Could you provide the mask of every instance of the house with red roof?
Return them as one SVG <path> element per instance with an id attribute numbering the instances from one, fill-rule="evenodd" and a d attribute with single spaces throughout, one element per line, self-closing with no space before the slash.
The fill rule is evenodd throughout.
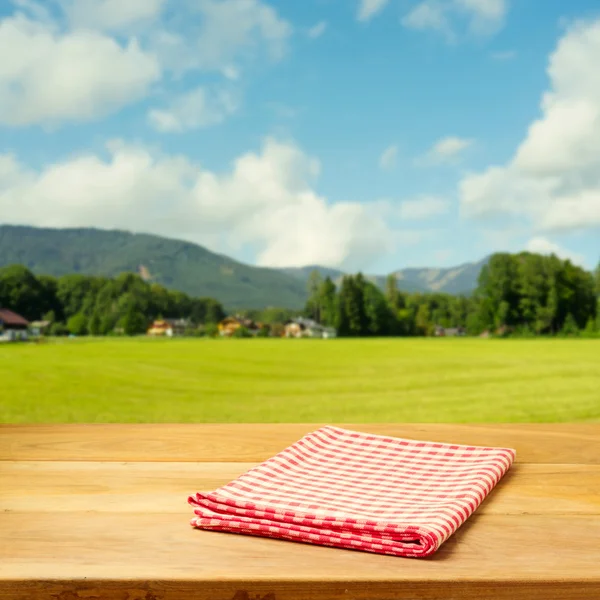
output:
<path id="1" fill-rule="evenodd" d="M 24 318 L 11 310 L 0 308 L 0 341 L 7 341 L 26 340 L 28 336 L 28 332 L 29 322 Z"/>

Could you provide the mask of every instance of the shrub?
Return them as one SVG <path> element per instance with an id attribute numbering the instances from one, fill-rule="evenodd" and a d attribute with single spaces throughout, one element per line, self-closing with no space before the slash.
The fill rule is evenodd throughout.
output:
<path id="1" fill-rule="evenodd" d="M 48 331 L 48 335 L 53 336 L 65 336 L 69 334 L 69 330 L 65 324 L 61 322 L 54 322 L 49 326 Z"/>
<path id="2" fill-rule="evenodd" d="M 204 330 L 204 334 L 208 337 L 214 338 L 218 336 L 219 332 L 217 324 L 213 323 L 209 323 L 205 325 Z"/>
<path id="3" fill-rule="evenodd" d="M 245 327 L 241 326 L 235 330 L 232 335 L 233 338 L 248 338 L 252 337 L 252 335 L 248 329 Z"/>
<path id="4" fill-rule="evenodd" d="M 74 335 L 81 336 L 87 335 L 88 320 L 83 313 L 77 313 L 70 318 L 67 322 L 67 328 L 70 333 Z"/>

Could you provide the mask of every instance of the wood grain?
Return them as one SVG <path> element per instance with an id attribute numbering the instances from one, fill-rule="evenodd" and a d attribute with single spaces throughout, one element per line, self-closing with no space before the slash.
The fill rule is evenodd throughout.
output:
<path id="1" fill-rule="evenodd" d="M 78 511 L 111 512 L 154 512 L 183 514 L 189 516 L 191 511 L 186 502 L 188 494 L 201 490 L 209 491 L 226 483 L 253 467 L 257 463 L 171 463 L 55 462 L 6 461 L 0 464 L 0 511 L 25 512 L 38 512 L 40 508 L 40 493 L 43 497 L 43 510 L 54 513 Z M 514 466 L 478 510 L 478 514 L 580 514 L 600 514 L 600 465 L 557 465 L 520 463 Z"/>
<path id="2" fill-rule="evenodd" d="M 261 462 L 323 424 L 167 424 L 113 425 L 91 424 L 87 425 L 0 425 L 0 460 L 104 461 L 197 462 Z M 600 465 L 600 423 L 581 424 L 512 424 L 508 425 L 390 424 L 341 424 L 342 427 L 379 434 L 460 444 L 506 446 L 517 449 L 517 462 L 540 463 L 567 463 Z"/>
<path id="3" fill-rule="evenodd" d="M 509 446 L 518 449 L 518 461 L 474 515 L 433 556 L 425 560 L 405 559 L 239 535 L 197 531 L 189 526 L 191 511 L 185 500 L 190 492 L 217 488 L 320 425 L 118 425 L 0 426 L 0 600 L 417 600 L 492 599 L 503 600 L 600 599 L 600 424 L 554 425 L 343 425 L 349 428 L 404 437 L 480 445 Z"/>
<path id="4" fill-rule="evenodd" d="M 401 582 L 389 581 L 348 581 L 336 582 L 324 581 L 302 582 L 274 580 L 269 582 L 255 581 L 241 583 L 224 581 L 212 582 L 208 590 L 193 581 L 183 580 L 145 581 L 90 579 L 73 581 L 67 586 L 62 582 L 51 580 L 26 581 L 14 580 L 0 586 L 0 600 L 187 600 L 416 600 L 596 600 L 596 588 L 587 583 L 550 579 L 543 581 L 493 581 L 485 582 L 467 579 L 451 580 L 442 585 L 432 584 L 426 580 Z"/>
<path id="5" fill-rule="evenodd" d="M 0 580 L 17 579 L 52 578 L 66 581 L 85 578 L 151 580 L 180 579 L 206 584 L 218 581 L 230 581 L 242 584 L 252 581 L 415 581 L 446 582 L 454 579 L 520 581 L 544 580 L 550 578 L 568 581 L 586 581 L 600 585 L 600 545 L 600 516 L 475 515 L 428 560 L 406 559 L 240 535 L 194 530 L 181 515 L 154 513 L 143 514 L 95 513 L 44 513 L 42 504 L 38 514 L 4 513 L 1 520 L 4 542 L 0 551 Z"/>

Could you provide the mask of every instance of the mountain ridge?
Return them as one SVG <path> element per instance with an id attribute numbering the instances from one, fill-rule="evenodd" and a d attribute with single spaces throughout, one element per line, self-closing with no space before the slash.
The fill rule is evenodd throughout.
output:
<path id="1" fill-rule="evenodd" d="M 103 276 L 115 276 L 124 271 L 137 272 L 145 279 L 196 296 L 215 297 L 228 309 L 278 307 L 302 309 L 307 297 L 306 284 L 311 272 L 316 269 L 324 276 L 329 276 L 338 284 L 346 273 L 338 269 L 313 265 L 304 267 L 272 268 L 252 266 L 214 252 L 194 243 L 146 233 L 135 233 L 122 229 L 76 228 L 41 228 L 23 225 L 0 225 L 0 267 L 16 263 L 23 264 L 36 274 L 59 276 L 74 273 Z M 424 292 L 469 293 L 475 288 L 477 277 L 487 258 L 475 263 L 468 263 L 451 268 L 412 268 L 395 271 L 400 289 L 409 292 Z M 386 276 L 376 275 L 364 275 L 381 287 L 385 286 Z"/>

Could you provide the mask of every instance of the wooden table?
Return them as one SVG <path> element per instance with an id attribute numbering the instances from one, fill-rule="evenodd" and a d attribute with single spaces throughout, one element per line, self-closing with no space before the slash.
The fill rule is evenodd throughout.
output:
<path id="1" fill-rule="evenodd" d="M 560 425 L 341 425 L 349 428 L 377 433 L 466 444 L 516 447 L 519 456 L 509 473 L 465 525 L 430 559 L 404 559 L 275 540 L 195 530 L 188 525 L 192 512 L 186 501 L 188 493 L 216 488 L 321 425 L 213 425 L 136 425 L 0 426 L 0 599 L 89 600 L 194 600 L 368 600 L 477 598 L 528 599 L 600 598 L 600 424 Z"/>

